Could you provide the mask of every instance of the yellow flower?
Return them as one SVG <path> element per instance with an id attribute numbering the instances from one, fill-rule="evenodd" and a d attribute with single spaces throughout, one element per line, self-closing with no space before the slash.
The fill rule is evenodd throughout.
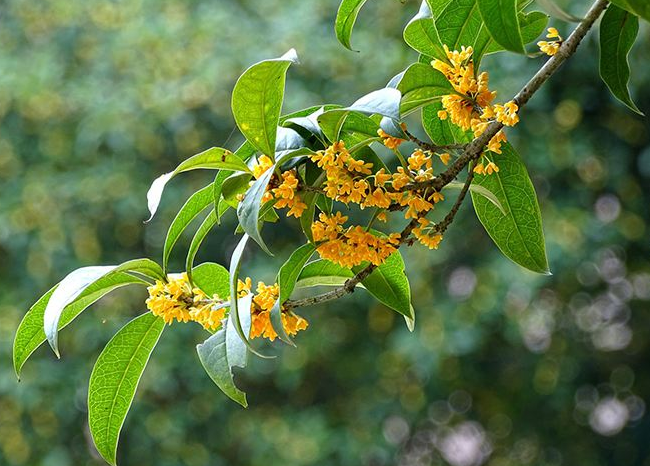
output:
<path id="1" fill-rule="evenodd" d="M 272 341 L 277 338 L 277 334 L 272 325 L 270 318 L 270 314 L 279 296 L 279 287 L 277 284 L 267 285 L 263 282 L 259 282 L 257 287 L 256 294 L 253 298 L 251 310 L 251 328 L 249 336 L 251 339 L 260 337 L 267 338 Z M 288 312 L 283 309 L 281 311 L 281 318 L 284 329 L 289 335 L 294 335 L 301 330 L 305 330 L 308 326 L 308 322 L 303 318 L 297 315 L 292 312 Z"/>
<path id="2" fill-rule="evenodd" d="M 265 155 L 261 155 L 258 159 L 253 165 L 253 174 L 256 179 L 260 178 L 267 170 L 273 166 L 273 161 L 269 157 Z"/>
<path id="3" fill-rule="evenodd" d="M 549 38 L 556 38 L 560 40 L 561 41 L 562 39 L 557 29 L 553 27 L 549 27 L 547 30 L 548 33 L 547 33 L 546 37 Z"/>
<path id="4" fill-rule="evenodd" d="M 451 157 L 449 153 L 441 153 L 443 154 L 438 154 L 438 156 L 443 164 L 447 166 L 449 162 Z"/>
<path id="5" fill-rule="evenodd" d="M 382 139 L 384 145 L 390 149 L 397 149 L 400 144 L 404 142 L 404 139 L 399 138 L 391 136 L 383 130 L 379 129 L 377 133 Z"/>
<path id="6" fill-rule="evenodd" d="M 550 42 L 546 41 L 539 41 L 537 44 L 541 51 L 546 54 L 546 55 L 551 56 L 555 55 L 559 50 L 561 44 L 562 43 L 554 41 Z"/>

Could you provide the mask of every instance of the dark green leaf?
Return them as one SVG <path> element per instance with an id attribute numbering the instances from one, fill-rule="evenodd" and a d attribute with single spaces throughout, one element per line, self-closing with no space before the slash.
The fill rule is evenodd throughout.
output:
<path id="1" fill-rule="evenodd" d="M 647 0 L 612 0 L 611 2 L 619 7 L 636 15 L 646 20 L 646 21 L 650 21 L 650 2 Z"/>
<path id="2" fill-rule="evenodd" d="M 271 312 L 271 323 L 279 338 L 287 344 L 294 345 L 292 341 L 285 331 L 281 316 L 281 306 L 291 295 L 295 288 L 298 277 L 305 264 L 313 254 L 315 250 L 315 246 L 311 243 L 307 243 L 293 252 L 287 261 L 283 264 L 278 273 L 277 280 L 279 288 L 279 298 L 276 302 Z"/>
<path id="3" fill-rule="evenodd" d="M 517 0 L 477 0 L 483 20 L 492 38 L 505 49 L 519 53 L 525 53 L 524 45 L 520 29 L 518 11 Z"/>
<path id="4" fill-rule="evenodd" d="M 98 452 L 109 463 L 115 466 L 118 439 L 125 419 L 134 397 L 140 379 L 152 352 L 160 337 L 165 326 L 164 321 L 159 317 L 146 313 L 132 320 L 114 335 L 100 355 L 93 369 L 90 379 L 88 397 L 88 411 L 89 429 Z"/>
<path id="5" fill-rule="evenodd" d="M 472 46 L 474 50 L 473 57 L 477 68 L 481 58 L 485 52 L 491 38 L 484 24 L 478 7 L 477 0 L 454 0 L 448 4 L 436 19 L 435 22 L 442 43 L 447 45 L 450 50 L 461 50 L 462 46 Z"/>
<path id="6" fill-rule="evenodd" d="M 549 273 L 540 211 L 535 191 L 524 164 L 510 144 L 502 144 L 502 154 L 489 153 L 499 167 L 500 171 L 491 175 L 477 175 L 474 180 L 476 184 L 484 187 L 496 196 L 507 213 L 505 216 L 494 204 L 484 197 L 473 192 L 471 194 L 475 210 L 479 219 L 494 242 L 506 256 L 516 263 L 532 271 L 545 274 Z"/>
<path id="7" fill-rule="evenodd" d="M 630 73 L 628 61 L 628 54 L 636 39 L 639 30 L 638 17 L 614 5 L 610 5 L 603 16 L 600 26 L 600 75 L 614 96 L 636 113 L 643 114 L 637 107 L 632 100 L 629 93 L 628 84 Z"/>
<path id="8" fill-rule="evenodd" d="M 253 65 L 244 72 L 235 85 L 232 96 L 232 111 L 238 127 L 247 140 L 261 152 L 274 159 L 277 127 L 279 122 L 284 93 L 286 73 L 290 65 L 297 62 L 297 54 L 292 48 L 289 52 L 277 59 L 266 60 Z"/>
<path id="9" fill-rule="evenodd" d="M 466 133 L 456 125 L 451 124 L 449 120 L 440 120 L 437 115 L 438 111 L 442 110 L 442 104 L 439 102 L 435 102 L 423 108 L 422 115 L 422 123 L 426 133 L 433 142 L 440 145 L 466 143 L 471 141 L 472 137 Z"/>

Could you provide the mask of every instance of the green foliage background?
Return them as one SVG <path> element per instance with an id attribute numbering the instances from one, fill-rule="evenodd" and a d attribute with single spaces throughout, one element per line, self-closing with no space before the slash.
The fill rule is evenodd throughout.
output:
<path id="1" fill-rule="evenodd" d="M 540 197 L 552 276 L 536 276 L 507 261 L 491 243 L 467 204 L 438 251 L 427 255 L 419 245 L 404 253 L 419 319 L 412 335 L 396 315 L 360 291 L 342 300 L 304 311 L 312 326 L 297 338 L 298 350 L 276 344 L 277 360 L 255 360 L 240 380 L 251 406 L 245 411 L 222 395 L 201 368 L 193 346 L 205 337 L 196 327 L 176 325 L 164 334 L 145 374 L 117 454 L 122 465 L 370 465 L 487 464 L 496 466 L 530 464 L 650 465 L 650 421 L 645 407 L 650 401 L 650 265 L 649 261 L 650 148 L 649 123 L 615 102 L 598 76 L 597 34 L 591 34 L 582 48 L 522 113 L 522 123 L 508 135 L 527 163 Z M 337 44 L 332 25 L 338 2 L 154 0 L 108 1 L 5 0 L 0 13 L 0 465 L 102 465 L 92 448 L 86 426 L 86 388 L 93 362 L 111 334 L 143 309 L 144 292 L 123 290 L 106 298 L 61 334 L 62 362 L 43 347 L 26 365 L 21 382 L 16 382 L 10 363 L 11 341 L 19 320 L 35 299 L 73 268 L 95 264 L 116 264 L 135 256 L 159 257 L 167 226 L 187 195 L 210 181 L 210 174 L 193 173 L 177 177 L 166 191 L 158 217 L 145 226 L 148 183 L 186 157 L 213 145 L 237 147 L 229 104 L 234 81 L 249 64 L 297 48 L 303 63 L 289 70 L 285 112 L 324 102 L 345 104 L 378 87 L 417 58 L 401 40 L 402 28 L 419 7 L 415 1 L 376 0 L 365 7 L 353 36 L 354 54 Z M 270 281 L 300 236 L 297 222 L 285 222 L 264 232 L 277 257 L 249 252 L 243 269 L 255 279 Z M 483 61 L 502 99 L 514 93 L 542 61 L 508 55 Z M 641 111 L 650 112 L 648 27 L 644 23 L 632 55 L 632 92 Z M 203 247 L 197 259 L 226 263 L 236 243 L 231 216 Z M 612 396 L 625 404 L 629 419 L 619 434 L 604 436 L 602 414 Z M 173 270 L 183 267 L 181 248 L 172 259 Z M 587 2 L 571 2 L 571 12 L 581 14 Z"/>

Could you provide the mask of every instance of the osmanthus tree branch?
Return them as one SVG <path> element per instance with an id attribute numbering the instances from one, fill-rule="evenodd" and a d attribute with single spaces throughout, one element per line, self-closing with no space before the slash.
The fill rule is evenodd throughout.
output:
<path id="1" fill-rule="evenodd" d="M 574 54 L 582 40 L 606 8 L 609 2 L 605 0 L 596 0 L 583 19 L 561 46 L 556 54 L 549 59 L 524 86 L 513 99 L 521 110 L 546 81 L 557 71 L 564 62 Z M 504 127 L 501 122 L 493 121 L 481 135 L 469 143 L 459 158 L 444 172 L 434 179 L 418 183 L 412 183 L 404 187 L 405 190 L 418 189 L 429 187 L 440 190 L 454 180 L 457 176 L 468 164 L 471 160 L 479 158 L 488 142 Z"/>
<path id="2" fill-rule="evenodd" d="M 596 0 L 582 20 L 553 56 L 544 64 L 516 95 L 513 99 L 520 109 L 524 106 L 541 87 L 560 67 L 564 62 L 574 54 L 582 40 L 606 8 L 609 2 L 605 0 Z M 502 123 L 493 121 L 482 134 L 467 145 L 458 146 L 437 146 L 421 141 L 411 134 L 406 133 L 410 140 L 425 150 L 458 149 L 463 149 L 462 153 L 450 167 L 436 178 L 418 183 L 411 183 L 403 188 L 409 190 L 429 188 L 439 191 L 450 183 L 455 180 L 462 170 L 479 158 L 488 142 L 504 127 Z M 345 282 L 342 286 L 326 293 L 298 300 L 288 300 L 282 306 L 288 310 L 318 304 L 340 298 L 354 291 L 355 287 L 372 273 L 376 266 L 371 263 Z M 474 173 L 470 170 L 468 177 L 453 207 L 444 219 L 436 225 L 435 231 L 442 234 L 453 221 L 469 189 Z M 419 222 L 413 218 L 401 233 L 400 242 L 398 247 L 410 241 L 410 234 Z"/>

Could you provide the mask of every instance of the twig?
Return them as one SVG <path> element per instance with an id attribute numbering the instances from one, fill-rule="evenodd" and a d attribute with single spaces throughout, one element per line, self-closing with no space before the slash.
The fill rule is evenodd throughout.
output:
<path id="1" fill-rule="evenodd" d="M 566 60 L 574 54 L 579 44 L 608 5 L 608 0 L 596 0 L 585 16 L 584 20 L 577 26 L 560 48 L 556 54 L 549 59 L 515 96 L 513 100 L 521 109 L 550 77 L 555 73 Z M 488 142 L 503 128 L 503 124 L 493 121 L 481 135 L 473 140 L 465 149 L 462 155 L 444 172 L 434 179 L 418 183 L 412 183 L 405 186 L 404 190 L 418 189 L 430 186 L 437 190 L 441 189 L 452 181 L 471 160 L 479 158 Z"/>
<path id="2" fill-rule="evenodd" d="M 414 143 L 422 149 L 432 152 L 437 152 L 449 150 L 462 150 L 466 148 L 468 144 L 457 144 L 437 145 L 426 142 L 421 140 L 407 130 L 404 130 L 404 132 L 408 137 L 410 141 Z"/>
<path id="3" fill-rule="evenodd" d="M 517 94 L 513 100 L 521 109 L 540 88 L 576 50 L 582 40 L 606 8 L 609 2 L 605 0 L 596 0 L 580 23 L 562 45 L 556 54 L 549 59 Z M 465 146 L 462 155 L 443 173 L 432 180 L 407 185 L 404 189 L 408 190 L 423 189 L 429 187 L 439 191 L 456 178 L 461 171 L 471 163 L 480 157 L 484 148 L 495 135 L 503 128 L 503 124 L 493 121 L 481 135 Z M 298 300 L 288 300 L 282 305 L 287 310 L 295 308 L 313 305 L 340 298 L 354 291 L 356 285 L 369 276 L 377 266 L 370 264 L 344 283 L 341 287 L 326 293 Z M 443 233 L 453 221 L 469 189 L 474 175 L 473 170 L 469 171 L 468 177 L 452 209 L 436 227 L 439 233 Z M 416 219 L 412 219 L 401 233 L 399 246 L 407 242 L 412 231 L 418 223 Z M 406 133 L 413 142 L 435 147 L 419 140 L 410 134 Z"/>

